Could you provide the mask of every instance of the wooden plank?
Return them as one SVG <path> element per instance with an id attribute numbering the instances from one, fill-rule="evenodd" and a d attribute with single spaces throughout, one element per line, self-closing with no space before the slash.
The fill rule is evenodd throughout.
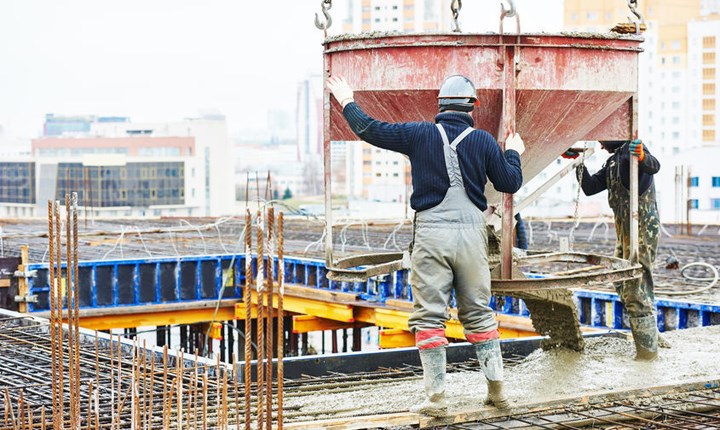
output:
<path id="1" fill-rule="evenodd" d="M 296 334 L 303 333 L 307 333 L 317 331 L 332 330 L 358 328 L 370 326 L 370 324 L 354 322 L 350 323 L 342 322 L 311 315 L 293 315 L 292 332 Z"/>
<path id="2" fill-rule="evenodd" d="M 9 288 L 10 286 L 11 280 L 8 278 L 0 278 L 0 288 Z"/>
<path id="3" fill-rule="evenodd" d="M 415 346 L 415 336 L 411 333 L 407 331 L 398 329 L 379 330 L 379 347 L 383 349 Z"/>
<path id="4" fill-rule="evenodd" d="M 335 303 L 353 303 L 358 302 L 358 294 L 352 293 L 314 288 L 299 285 L 289 284 L 285 284 L 285 296 L 291 296 L 317 300 Z"/>

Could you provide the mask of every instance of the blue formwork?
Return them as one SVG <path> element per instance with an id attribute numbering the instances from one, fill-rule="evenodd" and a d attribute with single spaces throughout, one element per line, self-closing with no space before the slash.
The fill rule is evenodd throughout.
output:
<path id="1" fill-rule="evenodd" d="M 222 254 L 210 256 L 188 256 L 173 258 L 124 259 L 80 262 L 78 266 L 79 309 L 92 309 L 201 301 L 214 301 L 220 298 L 242 298 L 241 288 L 245 282 L 245 255 Z M 408 269 L 372 278 L 365 282 L 337 282 L 328 280 L 324 260 L 297 258 L 284 258 L 285 282 L 317 289 L 354 293 L 359 300 L 382 305 L 388 299 L 412 301 Z M 622 304 L 617 294 L 585 290 L 575 290 L 574 294 L 581 323 L 589 326 L 616 329 L 628 328 Z M 662 299 L 657 301 L 658 325 L 661 331 L 720 324 L 720 306 Z M 29 279 L 29 294 L 37 296 L 38 302 L 30 304 L 30 312 L 49 311 L 49 277 L 47 264 L 30 264 L 27 269 L 36 271 L 36 276 Z M 493 296 L 490 306 L 500 313 L 528 317 L 529 312 L 523 300 L 507 296 Z M 252 256 L 253 273 L 257 273 L 257 258 Z M 275 274 L 278 268 L 276 259 L 272 266 Z"/>

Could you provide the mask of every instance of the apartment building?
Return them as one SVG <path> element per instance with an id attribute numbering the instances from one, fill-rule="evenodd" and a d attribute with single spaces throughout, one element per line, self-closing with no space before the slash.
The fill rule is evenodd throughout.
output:
<path id="1" fill-rule="evenodd" d="M 719 217 L 712 213 L 720 209 L 714 207 L 716 201 L 720 203 L 714 195 L 713 178 L 720 176 L 714 163 L 715 149 L 720 146 L 717 130 L 718 117 L 717 103 L 719 92 L 717 71 L 720 64 L 718 54 L 720 35 L 720 2 L 695 0 L 679 2 L 672 0 L 646 0 L 638 4 L 648 26 L 643 45 L 644 51 L 640 56 L 639 95 L 639 135 L 659 159 L 663 167 L 655 179 L 662 222 L 685 222 L 689 217 L 692 222 L 712 222 Z M 608 0 L 565 0 L 565 25 L 571 31 L 605 31 L 616 23 L 626 21 L 629 11 L 624 3 Z"/>

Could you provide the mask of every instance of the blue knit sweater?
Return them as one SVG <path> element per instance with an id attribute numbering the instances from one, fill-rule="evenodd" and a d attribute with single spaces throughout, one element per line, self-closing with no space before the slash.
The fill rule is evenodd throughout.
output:
<path id="1" fill-rule="evenodd" d="M 442 138 L 435 125 L 429 122 L 395 123 L 387 123 L 369 117 L 354 101 L 345 106 L 343 113 L 351 128 L 361 139 L 375 146 L 407 155 L 411 162 L 413 193 L 410 200 L 412 208 L 417 212 L 429 209 L 441 203 L 450 185 L 445 163 Z M 519 154 L 513 150 L 505 151 L 504 156 L 496 140 L 485 130 L 474 130 L 457 147 L 460 168 L 468 197 L 480 209 L 484 211 L 488 206 L 484 192 L 488 177 L 498 192 L 515 193 L 522 185 L 522 172 Z M 470 115 L 460 112 L 445 112 L 437 115 L 434 120 L 443 125 L 451 143 L 464 129 L 475 124 Z"/>

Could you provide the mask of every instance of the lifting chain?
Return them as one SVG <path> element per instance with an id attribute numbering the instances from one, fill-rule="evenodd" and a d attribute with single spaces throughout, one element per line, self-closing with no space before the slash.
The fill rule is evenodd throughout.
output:
<path id="1" fill-rule="evenodd" d="M 453 27 L 452 31 L 455 32 L 461 32 L 461 30 L 458 22 L 459 12 L 462 7 L 462 1 L 460 0 L 452 0 L 450 6 L 453 18 Z"/>
<path id="2" fill-rule="evenodd" d="M 317 13 L 315 15 L 315 25 L 318 29 L 322 30 L 327 31 L 327 29 L 331 27 L 332 23 L 332 19 L 328 11 L 332 8 L 332 0 L 321 0 L 321 6 L 322 12 L 325 18 L 325 22 L 321 24 L 319 17 Z"/>
<path id="3" fill-rule="evenodd" d="M 582 182 L 585 170 L 585 158 L 587 151 L 587 142 L 585 140 L 581 158 L 581 162 L 578 167 L 580 169 L 580 173 L 577 177 L 578 186 L 575 200 L 574 213 L 573 217 L 574 221 L 569 233 L 568 240 L 569 248 L 572 252 L 574 249 L 574 233 L 580 222 L 579 213 L 579 209 L 582 185 Z"/>

